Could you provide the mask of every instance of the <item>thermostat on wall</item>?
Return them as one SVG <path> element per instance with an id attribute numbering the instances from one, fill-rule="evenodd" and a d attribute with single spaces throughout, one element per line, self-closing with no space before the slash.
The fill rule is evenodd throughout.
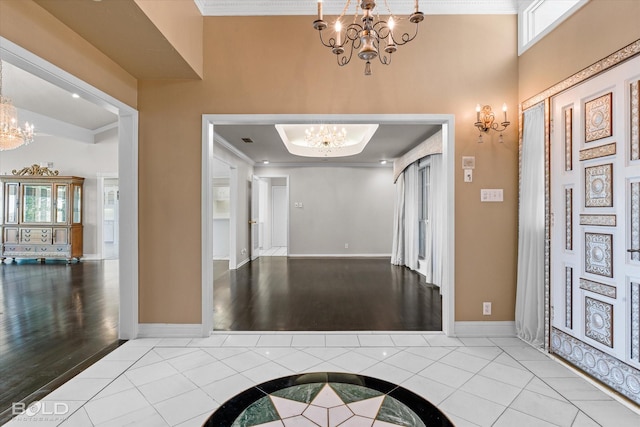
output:
<path id="1" fill-rule="evenodd" d="M 462 169 L 474 169 L 475 167 L 475 157 L 473 156 L 463 156 L 462 159 Z"/>

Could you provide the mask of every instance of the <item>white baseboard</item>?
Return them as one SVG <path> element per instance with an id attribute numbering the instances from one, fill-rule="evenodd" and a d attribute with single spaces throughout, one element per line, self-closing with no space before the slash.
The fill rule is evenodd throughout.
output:
<path id="1" fill-rule="evenodd" d="M 247 258 L 237 264 L 236 269 L 240 268 L 241 267 L 250 262 L 250 258 Z"/>
<path id="2" fill-rule="evenodd" d="M 299 258 L 358 258 L 390 258 L 392 254 L 289 254 L 288 257 Z"/>
<path id="3" fill-rule="evenodd" d="M 142 323 L 138 325 L 138 338 L 187 338 L 202 337 L 202 324 L 174 324 Z"/>
<path id="4" fill-rule="evenodd" d="M 454 335 L 457 337 L 515 337 L 516 335 L 515 321 L 456 321 L 454 325 Z"/>
<path id="5" fill-rule="evenodd" d="M 97 260 L 101 260 L 102 258 L 97 254 L 83 254 L 81 258 L 81 260 L 86 260 L 90 261 Z"/>

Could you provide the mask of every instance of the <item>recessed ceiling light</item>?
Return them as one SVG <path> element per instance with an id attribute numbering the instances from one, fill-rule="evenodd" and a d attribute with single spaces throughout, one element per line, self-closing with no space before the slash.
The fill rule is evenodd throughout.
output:
<path id="1" fill-rule="evenodd" d="M 385 165 L 387 162 L 387 160 L 383 160 L 385 159 L 381 160 L 380 159 L 380 164 L 383 165 Z"/>
<path id="2" fill-rule="evenodd" d="M 72 98 L 76 99 L 80 98 L 80 95 L 76 93 L 74 93 L 70 96 L 72 96 Z"/>
<path id="3" fill-rule="evenodd" d="M 263 160 L 263 162 L 261 163 L 265 164 L 269 164 L 270 163 L 269 160 Z"/>

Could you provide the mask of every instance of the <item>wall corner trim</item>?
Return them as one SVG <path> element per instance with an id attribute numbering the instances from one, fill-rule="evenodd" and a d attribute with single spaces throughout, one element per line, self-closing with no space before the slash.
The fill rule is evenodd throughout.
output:
<path id="1" fill-rule="evenodd" d="M 456 321 L 454 328 L 456 337 L 516 337 L 515 321 Z"/>
<path id="2" fill-rule="evenodd" d="M 152 323 L 140 323 L 138 326 L 138 334 L 137 338 L 198 338 L 203 336 L 203 329 L 201 324 L 174 324 Z"/>

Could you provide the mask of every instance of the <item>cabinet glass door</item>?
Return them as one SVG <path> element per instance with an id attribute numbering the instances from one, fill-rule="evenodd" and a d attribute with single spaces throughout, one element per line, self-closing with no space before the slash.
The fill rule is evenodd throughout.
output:
<path id="1" fill-rule="evenodd" d="M 6 200 L 7 205 L 6 208 L 6 223 L 14 224 L 18 224 L 18 204 L 19 200 L 18 195 L 18 183 L 10 183 L 6 185 L 6 193 L 7 191 Z"/>
<path id="2" fill-rule="evenodd" d="M 56 185 L 56 212 L 55 223 L 67 223 L 68 196 L 68 189 L 67 185 Z"/>
<path id="3" fill-rule="evenodd" d="M 82 221 L 81 210 L 82 202 L 81 198 L 82 196 L 81 192 L 82 188 L 80 186 L 73 184 L 73 204 L 72 223 L 81 223 Z"/>
<path id="4" fill-rule="evenodd" d="M 52 220 L 52 185 L 33 185 L 27 184 L 23 186 L 23 223 L 50 223 Z"/>

